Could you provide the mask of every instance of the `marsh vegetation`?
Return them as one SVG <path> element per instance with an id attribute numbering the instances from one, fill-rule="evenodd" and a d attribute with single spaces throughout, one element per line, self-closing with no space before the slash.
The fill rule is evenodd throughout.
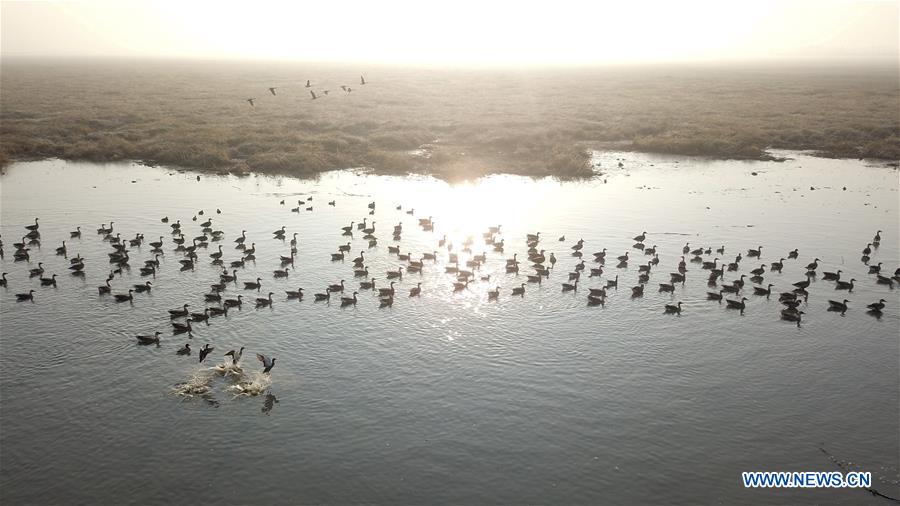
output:
<path id="1" fill-rule="evenodd" d="M 0 106 L 0 165 L 16 159 L 58 158 L 97 161 L 135 160 L 198 169 L 239 172 L 252 171 L 303 176 L 337 168 L 367 167 L 383 173 L 425 172 L 448 178 L 470 177 L 497 172 L 568 178 L 592 175 L 588 149 L 614 144 L 617 148 L 727 158 L 765 159 L 767 148 L 814 150 L 825 156 L 900 159 L 897 68 L 686 67 L 682 66 L 496 70 L 405 69 L 386 66 L 357 67 L 284 63 L 28 61 L 3 62 Z M 331 94 L 312 101 L 304 84 L 309 78 L 315 90 L 330 90 Z M 352 94 L 340 91 L 341 84 L 353 86 Z M 360 72 L 371 82 L 357 86 Z M 269 94 L 267 87 L 277 87 L 278 95 Z M 244 101 L 257 97 L 255 108 Z"/>

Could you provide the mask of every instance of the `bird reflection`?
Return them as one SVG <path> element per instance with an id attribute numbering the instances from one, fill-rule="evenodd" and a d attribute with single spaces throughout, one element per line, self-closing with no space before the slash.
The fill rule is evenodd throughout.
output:
<path id="1" fill-rule="evenodd" d="M 264 414 L 268 416 L 273 408 L 275 403 L 279 402 L 274 394 L 270 393 L 267 393 L 261 411 Z"/>

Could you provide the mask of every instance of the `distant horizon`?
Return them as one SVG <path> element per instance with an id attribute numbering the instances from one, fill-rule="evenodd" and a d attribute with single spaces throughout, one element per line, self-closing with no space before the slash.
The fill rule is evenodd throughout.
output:
<path id="1" fill-rule="evenodd" d="M 115 2 L 107 0 L 80 0 L 61 2 L 21 2 L 1 0 L 0 59 L 27 58 L 52 59 L 176 59 L 230 61 L 340 62 L 413 66 L 476 67 L 586 66 L 663 64 L 690 64 L 826 62 L 896 62 L 900 57 L 899 0 L 747 0 L 737 1 L 689 0 L 676 4 L 664 1 L 648 1 L 637 4 L 561 0 L 551 8 L 533 3 L 480 3 L 473 0 L 424 4 L 403 0 L 388 1 L 377 5 L 359 0 L 330 4 L 261 0 L 253 3 L 229 2 Z"/>

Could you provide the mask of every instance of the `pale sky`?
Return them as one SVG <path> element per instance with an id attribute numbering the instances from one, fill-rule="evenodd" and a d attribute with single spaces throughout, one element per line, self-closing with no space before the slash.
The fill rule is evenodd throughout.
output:
<path id="1" fill-rule="evenodd" d="M 744 60 L 819 60 L 837 59 L 898 61 L 898 0 L 591 0 L 496 1 L 486 0 L 327 0 L 284 2 L 266 1 L 125 1 L 18 2 L 3 0 L 0 6 L 0 53 L 4 57 L 39 56 L 66 57 L 162 57 L 266 59 L 452 64 L 582 64 Z"/>

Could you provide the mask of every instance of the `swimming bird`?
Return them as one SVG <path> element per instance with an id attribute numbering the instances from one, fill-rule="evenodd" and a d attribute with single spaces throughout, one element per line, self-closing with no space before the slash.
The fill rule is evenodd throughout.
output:
<path id="1" fill-rule="evenodd" d="M 137 284 L 133 285 L 135 291 L 139 293 L 148 292 L 150 291 L 152 287 L 152 282 L 148 281 L 143 284 Z"/>
<path id="2" fill-rule="evenodd" d="M 268 297 L 264 298 L 257 298 L 256 301 L 256 306 L 257 308 L 262 307 L 266 307 L 271 306 L 273 301 L 272 298 L 273 292 L 269 292 Z"/>
<path id="3" fill-rule="evenodd" d="M 343 292 L 344 290 L 344 280 L 342 279 L 339 284 L 333 284 L 328 286 L 327 289 L 328 292 Z"/>
<path id="4" fill-rule="evenodd" d="M 872 243 L 868 243 L 866 247 L 862 250 L 862 254 L 868 256 L 872 251 L 871 246 L 873 245 Z"/>
<path id="5" fill-rule="evenodd" d="M 668 305 L 670 304 L 665 305 L 665 310 L 664 312 L 668 314 L 681 314 L 681 310 L 682 302 L 680 301 L 675 305 Z"/>
<path id="6" fill-rule="evenodd" d="M 632 298 L 642 297 L 643 295 L 644 289 L 644 285 L 640 284 L 639 285 L 632 287 Z"/>
<path id="7" fill-rule="evenodd" d="M 352 296 L 350 297 L 342 297 L 341 300 L 341 306 L 344 307 L 350 305 L 356 305 L 358 292 L 353 292 Z"/>
<path id="8" fill-rule="evenodd" d="M 846 312 L 848 308 L 847 303 L 849 300 L 844 299 L 843 301 L 839 301 L 831 300 L 828 301 L 829 305 L 829 310 L 836 311 L 840 311 L 842 314 Z"/>
<path id="9" fill-rule="evenodd" d="M 224 356 L 232 356 L 232 365 L 237 366 L 240 359 L 244 350 L 246 348 L 242 346 L 239 351 L 231 350 Z"/>
<path id="10" fill-rule="evenodd" d="M 645 240 L 647 232 L 645 231 L 643 231 L 640 235 L 633 237 L 633 240 L 637 242 L 642 242 Z"/>
<path id="11" fill-rule="evenodd" d="M 0 286 L 4 287 L 4 288 L 8 286 L 8 282 L 6 278 L 7 273 L 5 272 L 3 272 L 1 276 L 0 274 Z"/>
<path id="12" fill-rule="evenodd" d="M 790 309 L 785 309 L 781 311 L 781 319 L 788 321 L 796 321 L 799 328 L 802 318 L 802 314 L 806 314 L 802 311 Z"/>
<path id="13" fill-rule="evenodd" d="M 80 226 L 77 226 L 75 231 L 70 232 L 70 238 L 80 238 L 81 236 L 81 231 Z"/>
<path id="14" fill-rule="evenodd" d="M 24 293 L 16 294 L 17 301 L 21 302 L 22 301 L 26 301 L 30 300 L 33 302 L 34 298 L 33 295 L 34 291 L 33 289 L 28 292 L 29 293 Z"/>
<path id="15" fill-rule="evenodd" d="M 175 322 L 171 322 L 173 329 L 173 334 L 180 334 L 186 332 L 191 332 L 192 330 L 191 320 L 187 319 L 185 323 Z"/>
<path id="16" fill-rule="evenodd" d="M 151 335 L 139 335 L 135 336 L 139 344 L 143 345 L 156 344 L 158 345 L 160 341 L 160 335 L 163 333 L 158 331 Z"/>
<path id="17" fill-rule="evenodd" d="M 526 283 L 522 283 L 519 287 L 513 287 L 512 290 L 512 294 L 513 296 L 518 295 L 524 297 Z"/>
<path id="18" fill-rule="evenodd" d="M 876 274 L 880 273 L 882 264 L 882 262 L 880 262 L 875 266 L 869 266 L 869 270 L 868 273 L 871 274 Z"/>
<path id="19" fill-rule="evenodd" d="M 841 270 L 837 270 L 837 272 L 823 272 L 823 279 L 826 280 L 833 280 L 837 281 L 840 280 L 840 276 L 842 272 Z"/>
<path id="20" fill-rule="evenodd" d="M 761 254 L 762 246 L 758 246 L 758 248 L 756 249 L 748 249 L 748 257 L 761 257 Z"/>
<path id="21" fill-rule="evenodd" d="M 41 286 L 52 286 L 56 287 L 57 285 L 56 279 L 57 275 L 53 274 L 50 278 L 41 277 L 40 280 Z"/>
<path id="22" fill-rule="evenodd" d="M 781 258 L 780 260 L 776 262 L 772 262 L 770 265 L 770 270 L 774 272 L 781 272 L 783 268 L 783 263 L 785 259 Z"/>
<path id="23" fill-rule="evenodd" d="M 30 231 L 36 231 L 39 229 L 38 218 L 35 218 L 35 223 L 32 225 L 28 225 L 24 228 Z"/>
<path id="24" fill-rule="evenodd" d="M 303 288 L 299 288 L 295 291 L 287 291 L 285 292 L 287 296 L 288 299 L 296 299 L 301 300 L 303 296 Z"/>
<path id="25" fill-rule="evenodd" d="M 29 270 L 30 277 L 36 277 L 41 275 L 45 272 L 42 266 L 43 264 L 42 262 L 38 262 L 38 267 Z"/>
<path id="26" fill-rule="evenodd" d="M 257 277 L 255 282 L 244 282 L 244 289 L 247 290 L 255 290 L 259 291 L 261 288 L 261 278 Z"/>
<path id="27" fill-rule="evenodd" d="M 886 299 L 880 299 L 879 301 L 868 305 L 867 308 L 872 311 L 877 312 L 881 312 L 885 306 Z"/>
<path id="28" fill-rule="evenodd" d="M 176 353 L 178 355 L 190 355 L 191 353 L 190 343 L 185 343 L 184 347 L 180 348 Z"/>
<path id="29" fill-rule="evenodd" d="M 227 299 L 222 303 L 226 307 L 238 307 L 242 306 L 242 295 L 238 295 L 236 299 Z"/>
<path id="30" fill-rule="evenodd" d="M 204 347 L 200 349 L 199 354 L 199 362 L 202 363 L 207 356 L 214 350 L 213 346 L 212 348 L 208 343 L 204 345 Z"/>
<path id="31" fill-rule="evenodd" d="M 412 297 L 416 297 L 420 295 L 421 293 L 421 282 L 419 282 L 416 287 L 411 288 L 409 292 L 409 296 Z"/>
<path id="32" fill-rule="evenodd" d="M 190 315 L 191 321 L 202 322 L 206 322 L 209 318 L 209 308 L 205 308 L 203 312 L 201 313 L 192 312 Z"/>
<path id="33" fill-rule="evenodd" d="M 755 287 L 754 288 L 754 294 L 759 295 L 765 295 L 768 299 L 771 294 L 771 287 L 775 285 L 769 283 L 767 288 Z"/>
<path id="34" fill-rule="evenodd" d="M 171 318 L 186 317 L 189 313 L 188 309 L 189 305 L 185 303 L 181 309 L 167 310 Z"/>
<path id="35" fill-rule="evenodd" d="M 723 290 L 718 291 L 720 292 L 707 292 L 707 300 L 715 300 L 721 302 L 723 299 Z"/>
<path id="36" fill-rule="evenodd" d="M 129 302 L 133 301 L 133 294 L 134 290 L 130 289 L 127 294 L 115 294 L 114 297 L 116 302 L 124 302 L 128 301 Z"/>
<path id="37" fill-rule="evenodd" d="M 264 368 L 263 373 L 268 375 L 275 364 L 275 358 L 271 358 L 261 354 L 257 354 L 257 359 L 263 364 Z"/>
<path id="38" fill-rule="evenodd" d="M 609 288 L 615 288 L 617 289 L 618 280 L 618 276 L 617 274 L 613 280 L 607 280 L 606 287 Z"/>
<path id="39" fill-rule="evenodd" d="M 748 300 L 745 296 L 739 300 L 727 299 L 726 298 L 727 308 L 734 309 L 739 309 L 742 315 L 745 309 L 745 301 Z"/>
<path id="40" fill-rule="evenodd" d="M 852 293 L 854 286 L 855 278 L 847 282 L 841 281 L 837 281 L 835 288 L 837 290 L 847 290 Z"/>
<path id="41" fill-rule="evenodd" d="M 815 271 L 818 267 L 818 263 L 820 260 L 819 258 L 815 258 L 813 262 L 809 263 L 806 267 L 807 270 L 811 271 Z"/>
<path id="42" fill-rule="evenodd" d="M 329 301 L 332 292 L 331 291 L 327 291 L 324 293 L 318 293 L 314 294 L 314 300 L 317 301 Z"/>

